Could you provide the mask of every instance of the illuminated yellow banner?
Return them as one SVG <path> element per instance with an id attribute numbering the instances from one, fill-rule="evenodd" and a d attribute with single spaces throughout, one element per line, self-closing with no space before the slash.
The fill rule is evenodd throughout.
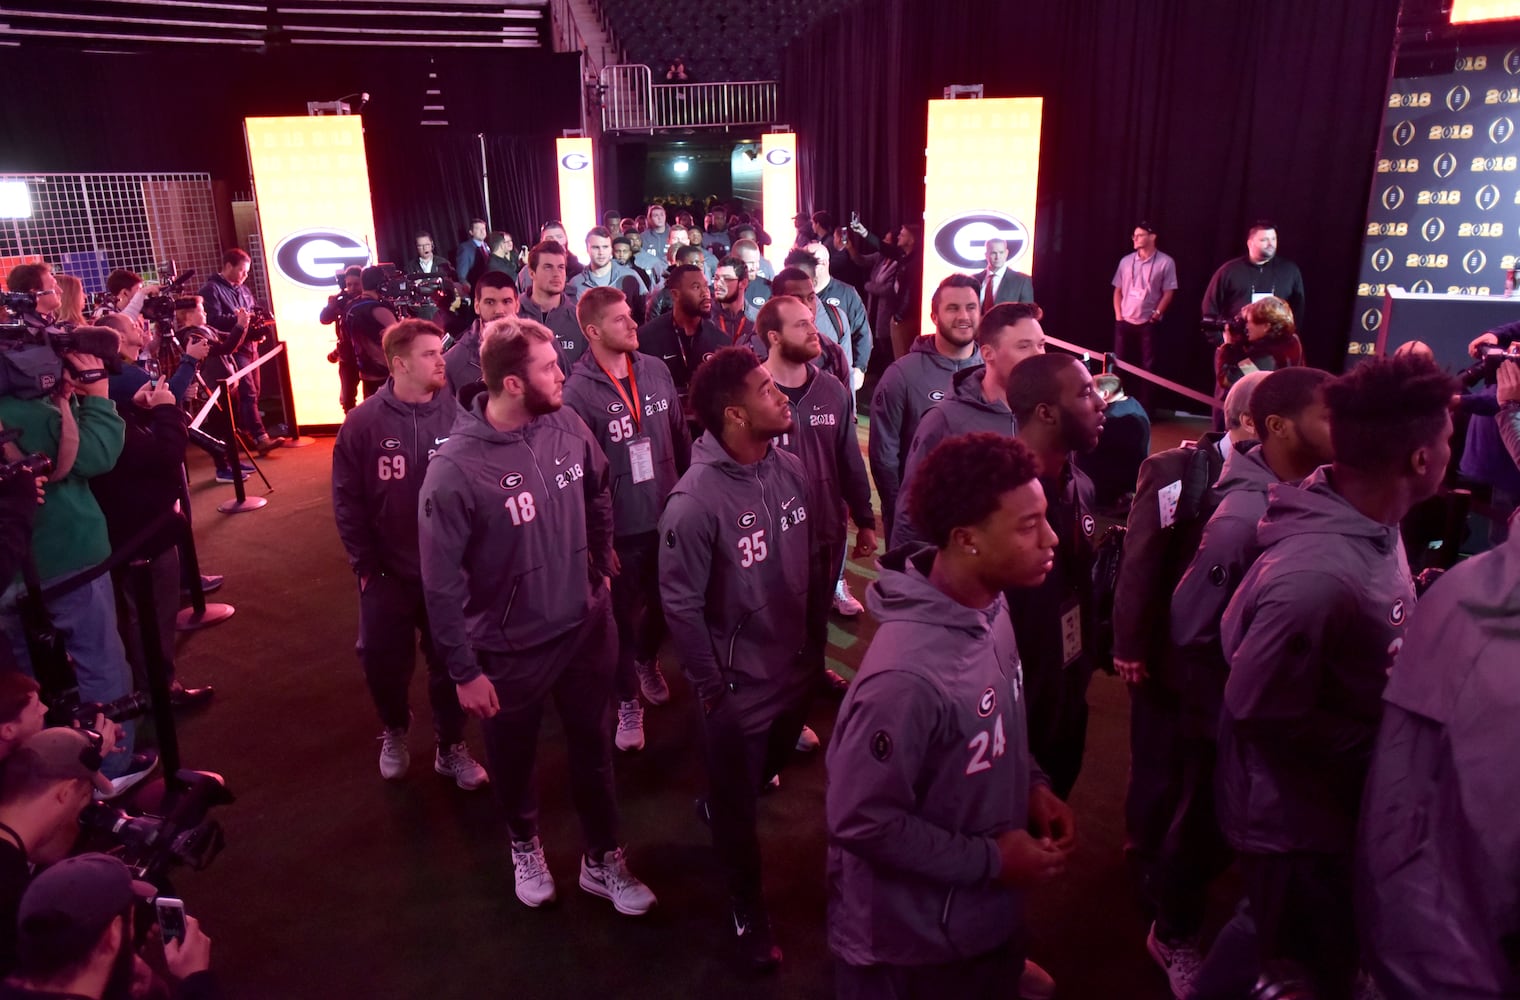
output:
<path id="1" fill-rule="evenodd" d="M 1456 24 L 1520 18 L 1520 0 L 1452 0 L 1450 10 L 1450 23 Z"/>
<path id="2" fill-rule="evenodd" d="M 337 367 L 325 360 L 335 343 L 335 327 L 321 325 L 318 315 L 338 288 L 335 276 L 349 265 L 370 263 L 375 242 L 373 216 L 361 118 L 353 116 L 245 118 L 245 130 L 265 261 L 280 338 L 286 343 L 297 416 L 302 426 L 340 424 L 344 415 L 340 406 Z"/>
<path id="3" fill-rule="evenodd" d="M 985 268 L 985 245 L 990 238 L 1006 239 L 1009 252 L 1008 267 L 1029 274 L 1032 270 L 1042 108 L 1042 98 L 1009 99 L 932 100 L 928 102 L 928 140 L 926 150 L 922 330 L 932 330 L 929 318 L 932 292 L 942 279 L 953 273 L 973 274 Z"/>
<path id="4" fill-rule="evenodd" d="M 584 239 L 590 229 L 600 225 L 597 209 L 595 171 L 592 140 L 588 138 L 560 138 L 556 140 L 557 173 L 560 196 L 560 221 L 564 224 L 571 251 L 584 258 Z"/>
<path id="5" fill-rule="evenodd" d="M 798 210 L 797 195 L 797 141 L 795 133 L 776 133 L 763 135 L 761 153 L 762 175 L 762 225 L 773 241 L 763 250 L 777 272 L 783 269 L 785 256 L 791 248 L 795 229 L 793 221 Z"/>

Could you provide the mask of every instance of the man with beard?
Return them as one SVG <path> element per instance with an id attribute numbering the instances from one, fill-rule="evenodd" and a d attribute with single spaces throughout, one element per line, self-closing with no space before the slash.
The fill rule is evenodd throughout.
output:
<path id="1" fill-rule="evenodd" d="M 627 234 L 630 243 L 632 254 L 631 263 L 650 276 L 652 288 L 653 283 L 663 281 L 670 266 L 663 250 L 657 250 L 644 239 L 644 234 L 635 231 Z"/>
<path id="2" fill-rule="evenodd" d="M 585 836 L 579 883 L 584 891 L 611 901 L 620 914 L 642 915 L 656 903 L 653 894 L 629 872 L 618 835 L 608 715 L 617 644 L 608 583 L 615 570 L 607 461 L 593 436 L 575 412 L 562 410 L 564 377 L 551 331 L 521 317 L 499 320 L 485 331 L 481 360 L 486 388 L 461 415 L 429 466 L 422 490 L 419 529 L 423 586 L 436 649 L 448 666 L 465 712 L 482 719 L 490 778 L 507 813 L 517 898 L 535 909 L 557 898 L 540 837 L 534 767 L 543 706 L 552 697 L 560 716 L 568 752 L 570 789 Z"/>
<path id="3" fill-rule="evenodd" d="M 781 446 L 801 459 L 813 486 L 812 502 L 815 520 L 814 578 L 808 628 L 807 664 L 828 690 L 842 692 L 848 683 L 825 665 L 830 598 L 837 604 L 845 594 L 856 604 L 842 578 L 848 536 L 847 511 L 855 522 L 858 534 L 852 556 L 865 559 L 875 554 L 877 542 L 868 479 L 855 430 L 854 411 L 848 389 L 835 377 L 812 364 L 822 353 L 822 343 L 810 310 L 792 296 L 779 296 L 768 301 L 756 323 L 769 348 L 764 365 L 791 406 L 795 429 L 779 438 Z M 817 735 L 805 726 L 797 749 L 810 752 L 819 746 Z"/>
<path id="4" fill-rule="evenodd" d="M 908 494 L 920 463 L 946 438 L 974 432 L 990 432 L 1013 436 L 1018 428 L 1007 402 L 1007 381 L 1017 364 L 1046 350 L 1039 307 L 1032 303 L 1004 303 L 981 315 L 976 341 L 984 366 L 959 373 L 953 378 L 953 394 L 931 408 L 924 416 L 913 437 L 902 479 L 902 493 Z M 923 540 L 905 509 L 899 506 L 892 532 L 895 547 Z"/>
<path id="5" fill-rule="evenodd" d="M 1302 327 L 1304 316 L 1304 288 L 1302 276 L 1296 264 L 1277 256 L 1278 238 L 1275 224 L 1264 220 L 1253 223 L 1248 230 L 1246 255 L 1226 262 L 1212 276 L 1203 298 L 1202 313 L 1205 319 L 1230 320 L 1238 317 L 1243 307 L 1270 295 L 1287 301 L 1295 325 Z"/>
<path id="6" fill-rule="evenodd" d="M 707 432 L 693 446 L 693 464 L 677 485 L 660 520 L 660 592 L 676 651 L 701 707 L 709 793 L 698 812 L 711 826 L 715 849 L 727 877 L 735 947 L 744 968 L 769 972 L 783 956 L 773 941 L 761 891 L 761 859 L 756 827 L 756 802 L 761 783 L 785 764 L 802 728 L 815 677 L 804 662 L 805 633 L 797 626 L 808 619 L 814 514 L 804 465 L 793 455 L 774 446 L 774 439 L 794 430 L 790 403 L 751 351 L 731 347 L 720 350 L 697 370 L 691 384 L 691 403 Z"/>
<path id="7" fill-rule="evenodd" d="M 895 547 L 892 531 L 909 448 L 922 417 L 934 405 L 952 394 L 954 374 L 983 364 L 974 340 L 979 319 L 979 285 L 970 275 L 952 274 L 941 282 L 931 297 L 931 319 L 936 327 L 933 336 L 918 337 L 907 354 L 897 359 L 880 378 L 872 398 L 868 449 L 871 472 L 882 501 L 883 522 L 888 532 L 887 549 Z"/>
<path id="8" fill-rule="evenodd" d="M 1029 358 L 1013 369 L 1006 386 L 1008 404 L 1018 425 L 1018 437 L 1036 457 L 1047 504 L 1047 517 L 1058 538 L 1054 567 L 1039 587 L 1009 592 L 1009 610 L 1025 671 L 1031 753 L 1050 779 L 1052 790 L 1063 799 L 1069 795 L 1082 766 L 1088 713 L 1086 690 L 1095 664 L 1089 641 L 1093 607 L 1091 581 L 1096 525 L 1092 513 L 1093 485 L 1072 460 L 1072 452 L 1091 452 L 1102 432 L 1105 405 L 1085 365 L 1068 354 L 1043 354 Z"/>
<path id="9" fill-rule="evenodd" d="M 152 884 L 135 880 L 126 865 L 110 855 L 90 853 L 63 860 L 38 876 L 21 901 L 18 932 L 18 965 L 0 988 L 2 1000 L 123 1000 L 136 995 L 139 976 L 153 977 L 134 952 L 134 918 L 158 892 Z M 209 973 L 211 943 L 195 917 L 186 915 L 184 938 L 164 941 L 165 968 L 178 983 L 177 996 L 204 1000 L 221 995 Z M 167 992 L 161 984 L 155 984 L 159 993 Z"/>
<path id="10" fill-rule="evenodd" d="M 666 287 L 672 295 L 673 309 L 651 319 L 638 330 L 639 351 L 661 359 L 668 368 L 681 396 L 683 412 L 693 428 L 693 437 L 700 433 L 695 412 L 688 403 L 688 387 L 694 371 L 716 351 L 730 344 L 724 333 L 711 319 L 712 295 L 701 267 L 684 264 L 671 269 L 666 280 Z"/>
<path id="11" fill-rule="evenodd" d="M 333 454 L 333 506 L 340 536 L 359 584 L 360 632 L 357 649 L 369 690 L 383 726 L 379 764 L 382 779 L 400 780 L 410 764 L 407 734 L 411 719 L 407 693 L 415 667 L 417 637 L 420 633 L 437 740 L 434 770 L 468 791 L 488 781 L 486 771 L 471 757 L 463 738 L 464 717 L 446 665 L 433 648 L 423 596 L 417 540 L 417 500 L 430 459 L 448 438 L 460 408 L 448 390 L 441 330 L 424 320 L 409 319 L 389 327 L 382 339 L 392 378 L 351 413 L 340 428 Z"/>
<path id="12" fill-rule="evenodd" d="M 611 233 L 603 227 L 595 227 L 589 231 L 586 237 L 586 246 L 588 254 L 588 266 L 570 280 L 565 293 L 576 302 L 589 289 L 599 287 L 610 287 L 622 290 L 630 303 L 648 294 L 650 288 L 634 271 L 615 261 L 613 255 Z M 624 284 L 626 279 L 632 279 L 632 285 Z"/>
<path id="13" fill-rule="evenodd" d="M 562 371 L 566 373 L 585 351 L 586 342 L 576 319 L 574 303 L 565 292 L 568 279 L 566 267 L 567 252 L 561 243 L 546 240 L 535 245 L 529 252 L 529 273 L 533 280 L 530 294 L 520 301 L 518 309 L 521 316 L 547 328 L 556 335 Z"/>
<path id="14" fill-rule="evenodd" d="M 590 345 L 564 385 L 565 402 L 585 421 L 608 458 L 612 494 L 615 556 L 619 571 L 612 583 L 613 610 L 619 639 L 614 687 L 618 704 L 615 746 L 625 751 L 642 749 L 645 741 L 640 691 L 651 705 L 667 704 L 671 695 L 656 658 L 665 628 L 657 596 L 658 516 L 670 492 L 690 463 L 691 441 L 673 379 L 663 361 L 640 353 L 637 328 L 627 299 L 616 288 L 592 288 L 578 301 L 577 313 Z"/>
<path id="15" fill-rule="evenodd" d="M 748 284 L 748 268 L 737 256 L 729 255 L 720 262 L 712 281 L 712 291 L 715 302 L 712 314 L 712 318 L 729 338 L 730 345 L 740 345 L 755 329 L 755 318 L 758 314 L 758 309 L 751 311 L 745 295 Z"/>
<path id="16" fill-rule="evenodd" d="M 642 281 L 646 289 L 653 288 L 655 283 L 655 278 L 649 271 L 635 262 L 633 244 L 637 234 L 625 234 L 612 237 L 611 241 L 613 260 L 639 277 Z"/>
<path id="17" fill-rule="evenodd" d="M 516 316 L 519 308 L 519 293 L 507 274 L 487 271 L 476 281 L 473 298 L 477 319 L 444 354 L 448 394 L 456 399 L 465 387 L 481 379 L 480 348 L 483 329 L 496 320 Z"/>

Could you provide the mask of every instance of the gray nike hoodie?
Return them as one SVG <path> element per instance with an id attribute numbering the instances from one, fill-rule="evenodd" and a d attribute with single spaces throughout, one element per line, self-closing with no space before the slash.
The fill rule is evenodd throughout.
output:
<path id="1" fill-rule="evenodd" d="M 475 652 L 515 653 L 558 638 L 582 623 L 593 603 L 594 590 L 611 571 L 613 529 L 606 459 L 589 430 L 572 410 L 561 408 L 511 432 L 496 431 L 483 416 L 488 394 L 481 393 L 457 418 L 448 440 L 432 459 L 424 482 L 418 514 L 423 584 L 433 641 L 456 683 L 467 683 L 481 673 Z"/>
<path id="2" fill-rule="evenodd" d="M 991 432 L 1011 436 L 1017 435 L 1017 420 L 1004 401 L 989 402 L 984 396 L 985 364 L 975 368 L 958 371 L 952 376 L 952 394 L 925 412 L 913 435 L 901 478 L 900 495 L 906 498 L 916 469 L 938 443 L 949 437 L 976 432 Z M 928 542 L 910 522 L 905 501 L 896 508 L 890 536 L 894 547 Z"/>
<path id="3" fill-rule="evenodd" d="M 762 732 L 780 711 L 795 703 L 814 681 L 801 662 L 815 518 L 808 506 L 808 482 L 800 459 L 774 445 L 755 465 L 740 465 L 711 434 L 703 434 L 693 446 L 692 466 L 677 484 L 660 519 L 659 582 L 666 619 L 683 671 L 702 700 L 728 699 L 744 732 Z"/>
<path id="4" fill-rule="evenodd" d="M 1218 762 L 1221 825 L 1236 850 L 1260 853 L 1310 852 L 1347 853 L 1352 848 L 1362 790 L 1382 709 L 1383 690 L 1415 605 L 1415 594 L 1398 528 L 1374 521 L 1355 509 L 1333 487 L 1333 467 L 1322 467 L 1299 486 L 1280 483 L 1269 487 L 1267 511 L 1258 529 L 1262 552 L 1243 579 L 1222 620 L 1223 651 L 1230 666 L 1222 713 Z"/>
<path id="5" fill-rule="evenodd" d="M 870 501 L 870 486 L 857 437 L 851 394 L 838 379 L 809 365 L 807 382 L 801 401 L 790 404 L 796 428 L 778 440 L 782 447 L 801 459 L 812 486 L 812 494 L 816 508 L 815 543 L 821 546 L 843 543 L 847 538 L 846 513 L 847 509 L 857 524 L 874 530 L 875 520 Z"/>
<path id="6" fill-rule="evenodd" d="M 828 896 L 829 946 L 838 958 L 851 965 L 941 963 L 983 954 L 1023 932 L 1023 894 L 993 882 L 1001 868 L 995 837 L 1028 826 L 1031 787 L 1046 780 L 1028 755 L 1021 662 L 1003 597 L 979 611 L 954 601 L 929 582 L 935 549 L 896 549 L 881 558 L 881 577 L 867 589 L 867 606 L 880 625 L 841 707 L 827 754 Z"/>

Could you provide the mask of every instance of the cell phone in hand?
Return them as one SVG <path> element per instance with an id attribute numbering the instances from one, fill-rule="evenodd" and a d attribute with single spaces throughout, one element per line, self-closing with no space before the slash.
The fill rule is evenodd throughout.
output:
<path id="1" fill-rule="evenodd" d="M 163 940 L 166 945 L 171 940 L 183 943 L 186 936 L 186 924 L 184 904 L 180 898 L 157 896 L 154 901 L 154 905 Z"/>

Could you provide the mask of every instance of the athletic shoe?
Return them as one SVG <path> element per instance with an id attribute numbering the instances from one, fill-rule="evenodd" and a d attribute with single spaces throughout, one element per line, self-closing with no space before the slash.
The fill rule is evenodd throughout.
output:
<path id="1" fill-rule="evenodd" d="M 1055 983 L 1052 977 L 1041 967 L 1032 961 L 1026 959 L 1024 968 L 1019 980 L 1018 995 L 1021 1000 L 1051 1000 L 1055 995 Z"/>
<path id="2" fill-rule="evenodd" d="M 398 780 L 404 776 L 409 767 L 410 757 L 407 742 L 407 730 L 404 728 L 386 729 L 380 738 L 382 745 L 379 757 L 379 767 L 382 777 L 386 780 Z"/>
<path id="3" fill-rule="evenodd" d="M 625 915 L 636 916 L 645 914 L 656 904 L 656 898 L 652 892 L 628 871 L 624 849 L 620 848 L 606 854 L 600 863 L 582 855 L 579 884 L 585 892 L 610 900 L 617 911 Z"/>
<path id="4" fill-rule="evenodd" d="M 235 479 L 246 480 L 249 474 L 246 471 L 235 474 L 231 469 L 219 469 L 216 473 L 216 481 L 220 483 L 233 483 Z"/>
<path id="5" fill-rule="evenodd" d="M 118 798 L 142 782 L 158 768 L 160 761 L 158 752 L 149 750 L 132 755 L 128 764 L 128 768 L 122 775 L 110 779 L 112 787 L 110 793 L 99 793 L 98 798 L 108 801 Z"/>
<path id="6" fill-rule="evenodd" d="M 769 923 L 761 904 L 747 904 L 735 901 L 732 912 L 732 922 L 738 956 L 742 964 L 752 971 L 762 973 L 774 971 L 782 962 L 782 951 L 773 941 Z"/>
<path id="7" fill-rule="evenodd" d="M 1194 937 L 1175 942 L 1165 942 L 1157 935 L 1156 926 L 1153 921 L 1146 942 L 1147 950 L 1154 960 L 1167 975 L 1173 995 L 1181 1000 L 1191 995 L 1193 984 L 1203 960 L 1198 938 Z"/>
<path id="8" fill-rule="evenodd" d="M 863 613 L 864 607 L 854 596 L 845 580 L 841 579 L 837 582 L 834 598 L 834 609 L 841 615 L 847 617 L 854 617 Z"/>
<path id="9" fill-rule="evenodd" d="M 807 726 L 803 726 L 800 732 L 795 745 L 796 751 L 803 753 L 813 753 L 819 749 L 821 742 L 815 731 Z"/>
<path id="10" fill-rule="evenodd" d="M 665 705 L 670 699 L 670 689 L 660 669 L 658 660 L 647 662 L 636 661 L 635 666 L 639 687 L 644 698 L 650 705 Z"/>
<path id="11" fill-rule="evenodd" d="M 848 690 L 850 681 L 831 668 L 826 668 L 820 676 L 817 685 L 818 691 L 825 696 L 841 700 Z"/>
<path id="12" fill-rule="evenodd" d="M 643 749 L 645 742 L 643 727 L 643 708 L 640 702 L 636 699 L 619 703 L 617 711 L 617 723 L 615 735 L 615 746 L 622 751 L 635 751 Z"/>
<path id="13" fill-rule="evenodd" d="M 275 450 L 284 446 L 287 442 L 287 438 L 282 436 L 276 437 L 272 437 L 266 433 L 255 441 L 255 446 L 261 455 L 266 455 L 271 451 Z"/>
<path id="14" fill-rule="evenodd" d="M 520 901 L 533 909 L 556 900 L 556 889 L 539 838 L 535 836 L 530 842 L 513 841 L 510 845 L 515 877 L 515 892 Z"/>
<path id="15" fill-rule="evenodd" d="M 453 779 L 459 788 L 465 790 L 473 790 L 489 782 L 489 776 L 485 768 L 473 758 L 464 742 L 460 742 L 447 747 L 439 745 L 435 753 L 434 769 L 437 774 Z"/>

